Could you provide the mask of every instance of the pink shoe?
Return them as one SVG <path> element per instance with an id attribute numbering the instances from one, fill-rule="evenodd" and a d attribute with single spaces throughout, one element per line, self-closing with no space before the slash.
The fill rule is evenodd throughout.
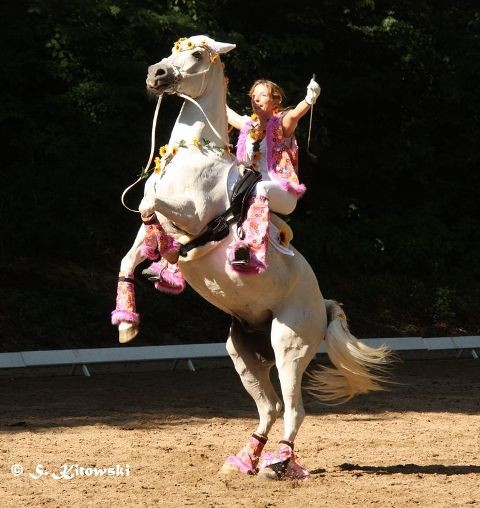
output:
<path id="1" fill-rule="evenodd" d="M 259 467 L 259 475 L 263 478 L 276 480 L 286 478 L 301 480 L 309 478 L 310 474 L 297 460 L 293 450 L 293 443 L 286 441 L 280 441 L 277 449 L 275 453 L 267 452 L 262 455 L 262 460 Z"/>
<path id="2" fill-rule="evenodd" d="M 237 455 L 229 456 L 222 467 L 222 471 L 227 473 L 232 472 L 238 472 L 243 474 L 254 475 L 258 473 L 258 463 L 260 459 L 262 451 L 267 441 L 268 438 L 254 434 L 249 438 L 247 443 L 241 451 Z"/>

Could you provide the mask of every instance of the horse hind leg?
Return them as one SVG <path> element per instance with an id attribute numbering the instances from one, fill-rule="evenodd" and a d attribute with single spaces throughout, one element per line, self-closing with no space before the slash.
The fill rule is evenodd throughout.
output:
<path id="1" fill-rule="evenodd" d="M 320 330 L 317 334 L 306 326 L 296 330 L 286 324 L 288 320 L 287 315 L 273 320 L 272 325 L 272 341 L 282 394 L 284 406 L 284 431 L 283 438 L 279 443 L 277 450 L 271 454 L 266 454 L 259 467 L 259 476 L 265 479 L 280 479 L 286 476 L 298 479 L 303 479 L 309 476 L 308 471 L 301 466 L 296 459 L 294 452 L 294 441 L 305 416 L 302 395 L 302 378 L 305 370 L 318 349 L 321 336 Z"/>
<path id="2" fill-rule="evenodd" d="M 260 359 L 257 353 L 249 346 L 260 335 L 247 333 L 239 322 L 234 319 L 231 327 L 230 334 L 226 344 L 227 350 L 241 379 L 243 386 L 255 401 L 260 418 L 258 426 L 255 431 L 249 438 L 246 444 L 238 454 L 229 456 L 220 471 L 227 474 L 233 473 L 256 474 L 258 470 L 258 464 L 270 430 L 280 413 L 282 408 L 281 402 L 275 391 L 270 379 L 270 370 L 273 364 L 273 351 L 271 359 Z"/>

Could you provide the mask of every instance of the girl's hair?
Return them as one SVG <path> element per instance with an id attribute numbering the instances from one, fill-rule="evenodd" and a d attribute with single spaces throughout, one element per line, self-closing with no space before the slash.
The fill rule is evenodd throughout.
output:
<path id="1" fill-rule="evenodd" d="M 252 97 L 255 87 L 259 85 L 264 85 L 268 90 L 273 99 L 279 99 L 279 105 L 285 102 L 286 98 L 285 94 L 283 90 L 280 86 L 273 82 L 269 80 L 265 79 L 257 79 L 253 84 L 248 93 L 249 96 Z"/>

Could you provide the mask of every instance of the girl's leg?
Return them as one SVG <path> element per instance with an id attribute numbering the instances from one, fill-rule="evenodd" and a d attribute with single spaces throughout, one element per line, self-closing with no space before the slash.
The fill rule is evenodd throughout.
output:
<path id="1" fill-rule="evenodd" d="M 236 242 L 231 246 L 230 255 L 230 263 L 233 269 L 246 273 L 262 273 L 266 267 L 266 255 L 268 242 L 269 209 L 287 216 L 294 210 L 297 200 L 296 196 L 282 188 L 279 183 L 272 181 L 260 181 L 256 187 L 256 195 L 250 206 L 245 220 L 242 226 L 244 237 L 242 241 Z"/>
<path id="2" fill-rule="evenodd" d="M 269 181 L 261 181 L 256 186 L 256 196 L 265 196 L 268 201 L 269 209 L 282 215 L 290 215 L 294 210 L 297 203 L 297 198 L 295 194 L 286 190 L 277 182 L 271 180 Z"/>

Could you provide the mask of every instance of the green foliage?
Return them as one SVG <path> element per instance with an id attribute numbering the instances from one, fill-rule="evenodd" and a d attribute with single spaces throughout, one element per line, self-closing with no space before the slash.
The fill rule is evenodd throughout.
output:
<path id="1" fill-rule="evenodd" d="M 454 291 L 447 287 L 440 287 L 435 289 L 433 305 L 434 318 L 438 320 L 450 322 L 455 316 L 455 313 L 453 309 L 454 301 L 456 297 L 455 291 Z"/>
<path id="2" fill-rule="evenodd" d="M 322 86 L 322 95 L 314 113 L 311 149 L 319 158 L 313 162 L 303 150 L 300 157 L 301 175 L 309 189 L 292 218 L 296 242 L 315 268 L 323 291 L 360 309 L 353 320 L 366 333 L 413 333 L 404 322 L 435 334 L 429 323 L 431 319 L 477 333 L 479 327 L 472 319 L 479 300 L 475 283 L 480 274 L 478 216 L 480 113 L 480 57 L 480 10 L 474 2 L 393 0 L 388 2 L 370 0 L 277 2 L 259 8 L 258 2 L 219 0 L 214 4 L 205 0 L 89 0 L 66 2 L 58 0 L 8 0 L 2 4 L 0 126 L 4 180 L 0 189 L 0 251 L 5 264 L 29 262 L 32 278 L 48 259 L 115 276 L 120 259 L 132 240 L 139 218 L 123 210 L 118 199 L 123 189 L 139 175 L 149 150 L 149 134 L 154 105 L 143 90 L 147 66 L 169 53 L 175 39 L 201 32 L 237 44 L 237 49 L 224 57 L 229 83 L 229 104 L 242 113 L 250 111 L 246 94 L 253 80 L 264 76 L 284 86 L 289 104 L 299 101 L 313 72 Z M 157 138 L 159 146 L 166 142 L 180 103 L 171 97 L 163 103 Z M 28 295 L 7 291 L 15 309 L 24 297 L 25 325 L 47 319 L 48 305 L 32 310 Z M 301 146 L 306 146 L 308 120 L 296 129 Z M 50 301 L 54 308 L 70 305 L 61 292 Z M 371 302 L 377 309 L 373 320 L 361 302 Z M 102 311 L 110 305 L 106 295 L 97 293 Z M 93 298 L 78 297 L 75 305 L 88 306 Z M 142 191 L 138 189 L 128 198 L 135 207 Z M 59 317 L 57 327 L 69 328 Z M 182 304 L 172 305 L 181 315 Z M 16 281 L 4 280 L 4 288 Z"/>

